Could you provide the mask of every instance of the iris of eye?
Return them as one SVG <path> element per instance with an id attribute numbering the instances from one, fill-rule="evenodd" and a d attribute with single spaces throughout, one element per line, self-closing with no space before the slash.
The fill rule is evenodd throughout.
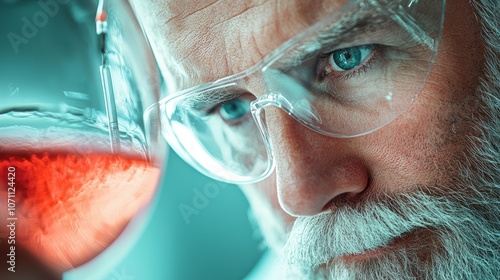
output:
<path id="1" fill-rule="evenodd" d="M 333 59 L 333 61 L 337 67 L 345 71 L 350 70 L 358 66 L 362 61 L 362 54 L 360 48 L 361 47 L 349 47 L 351 48 L 347 48 L 334 51 L 331 55 Z"/>
<path id="2" fill-rule="evenodd" d="M 219 110 L 221 117 L 225 120 L 229 121 L 233 121 L 238 119 L 246 115 L 250 110 L 249 104 L 250 103 L 245 100 L 239 99 L 236 99 L 229 101 L 222 104 Z"/>

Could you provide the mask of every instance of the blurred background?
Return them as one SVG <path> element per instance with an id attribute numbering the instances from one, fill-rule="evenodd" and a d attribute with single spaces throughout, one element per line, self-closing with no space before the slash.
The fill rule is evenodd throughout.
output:
<path id="1" fill-rule="evenodd" d="M 127 228 L 122 236 L 106 251 L 88 264 L 64 275 L 65 279 L 244 279 L 263 255 L 262 241 L 255 226 L 249 222 L 248 205 L 238 187 L 213 181 L 196 172 L 170 151 L 161 184 L 151 205 L 132 222 L 134 226 Z M 98 74 L 99 56 L 94 22 L 97 0 L 0 0 L 0 103 L 2 96 L 13 95 L 26 88 L 36 88 L 37 84 L 58 83 L 77 84 L 82 92 L 101 87 Z M 55 79 L 49 73 L 56 70 L 65 74 Z M 35 26 L 36 31 L 28 25 Z"/>

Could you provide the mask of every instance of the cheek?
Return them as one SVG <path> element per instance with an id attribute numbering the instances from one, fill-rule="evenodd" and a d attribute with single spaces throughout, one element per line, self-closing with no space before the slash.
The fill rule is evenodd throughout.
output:
<path id="1" fill-rule="evenodd" d="M 450 184 L 458 174 L 459 168 L 459 163 L 464 161 L 470 144 L 468 138 L 473 132 L 474 123 L 473 114 L 478 111 L 474 87 L 461 87 L 446 81 L 441 84 L 427 84 L 410 108 L 392 123 L 378 131 L 366 136 L 363 151 L 367 164 L 371 168 L 372 182 L 382 188 L 390 185 L 392 189 L 407 190 L 413 186 L 421 185 Z"/>

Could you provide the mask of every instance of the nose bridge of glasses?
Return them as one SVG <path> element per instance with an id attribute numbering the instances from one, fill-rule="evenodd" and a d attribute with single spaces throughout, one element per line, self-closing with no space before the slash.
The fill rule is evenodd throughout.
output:
<path id="1" fill-rule="evenodd" d="M 279 108 L 283 110 L 287 113 L 289 114 L 293 110 L 293 106 L 281 93 L 277 92 L 272 92 L 267 94 L 266 94 L 259 97 L 250 104 L 252 113 L 253 112 L 257 112 L 269 106 L 274 106 Z"/>

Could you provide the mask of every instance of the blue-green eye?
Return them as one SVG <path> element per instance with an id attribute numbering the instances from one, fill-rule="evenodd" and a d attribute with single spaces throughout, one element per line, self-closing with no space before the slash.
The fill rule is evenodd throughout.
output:
<path id="1" fill-rule="evenodd" d="M 374 45 L 359 45 L 361 46 L 356 46 L 337 50 L 333 51 L 330 56 L 329 62 L 331 66 L 333 71 L 347 71 L 355 68 L 359 66 L 370 54 L 374 50 Z"/>
<path id="2" fill-rule="evenodd" d="M 222 118 L 226 121 L 233 122 L 247 115 L 250 111 L 250 100 L 240 98 L 236 98 L 236 99 L 231 100 L 222 104 L 219 109 L 219 113 Z"/>

